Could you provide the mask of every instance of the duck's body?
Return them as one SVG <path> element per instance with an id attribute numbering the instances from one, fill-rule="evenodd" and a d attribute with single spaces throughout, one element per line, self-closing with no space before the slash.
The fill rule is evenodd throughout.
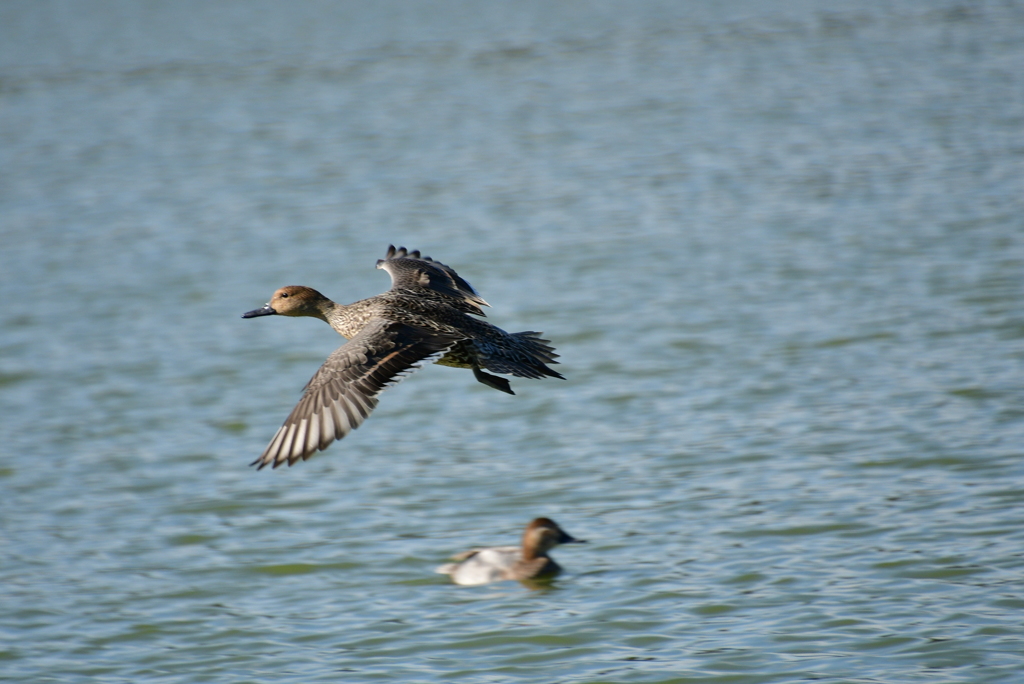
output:
<path id="1" fill-rule="evenodd" d="M 570 536 L 549 518 L 538 518 L 530 522 L 524 531 L 520 546 L 491 547 L 474 549 L 454 556 L 455 562 L 437 567 L 436 572 L 449 575 L 457 585 L 478 585 L 507 580 L 529 581 L 552 578 L 561 572 L 561 567 L 548 555 L 548 551 L 560 544 L 584 542 Z"/>
<path id="2" fill-rule="evenodd" d="M 508 380 L 486 373 L 482 369 L 528 378 L 563 377 L 545 364 L 557 362 L 553 348 L 535 332 L 508 333 L 472 315 L 484 315 L 480 305 L 488 305 L 453 269 L 414 252 L 392 247 L 378 265 L 392 276 L 392 287 L 388 292 L 347 305 L 338 304 L 308 286 L 288 286 L 278 289 L 266 306 L 242 315 L 246 318 L 268 315 L 309 316 L 322 319 L 349 341 L 336 350 L 307 384 L 303 397 L 258 460 L 259 468 L 304 460 L 360 425 L 376 405 L 378 394 L 423 360 L 434 359 L 438 364 L 472 369 L 477 381 L 513 395 Z"/>
<path id="3" fill-rule="evenodd" d="M 374 318 L 400 323 L 441 336 L 453 336 L 460 338 L 435 363 L 460 368 L 485 369 L 529 378 L 563 377 L 548 367 L 544 363 L 557 363 L 553 349 L 533 331 L 508 333 L 498 327 L 463 313 L 449 297 L 389 292 L 347 305 L 341 305 L 327 300 L 323 318 L 340 334 L 352 340 Z M 488 382 L 483 383 L 514 395 L 506 379 L 480 374 L 501 386 L 495 386 Z"/>

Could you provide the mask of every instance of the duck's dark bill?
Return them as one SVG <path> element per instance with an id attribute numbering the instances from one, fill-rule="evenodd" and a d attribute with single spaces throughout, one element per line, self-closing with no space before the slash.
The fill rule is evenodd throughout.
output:
<path id="1" fill-rule="evenodd" d="M 276 311 L 268 304 L 261 308 L 246 312 L 241 316 L 244 318 L 249 318 L 268 315 L 275 315 Z"/>

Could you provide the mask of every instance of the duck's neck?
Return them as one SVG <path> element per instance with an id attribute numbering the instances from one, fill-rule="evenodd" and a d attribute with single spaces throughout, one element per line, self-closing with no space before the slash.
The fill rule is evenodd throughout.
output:
<path id="1" fill-rule="evenodd" d="M 546 555 L 542 555 L 529 560 L 525 559 L 521 560 L 517 563 L 517 567 L 518 573 L 521 579 L 530 579 L 556 575 L 561 571 L 561 567 L 552 559 Z"/>
<path id="2" fill-rule="evenodd" d="M 548 558 L 547 553 L 543 551 L 525 545 L 522 549 L 522 560 L 528 562 L 543 558 Z"/>
<path id="3" fill-rule="evenodd" d="M 365 324 L 364 317 L 358 315 L 358 303 L 350 305 L 340 304 L 325 298 L 318 307 L 319 317 L 326 321 L 334 330 L 343 336 L 350 339 L 356 335 Z"/>

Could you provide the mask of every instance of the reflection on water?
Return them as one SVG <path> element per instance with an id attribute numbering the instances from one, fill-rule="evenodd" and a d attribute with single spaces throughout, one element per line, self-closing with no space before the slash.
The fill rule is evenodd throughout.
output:
<path id="1" fill-rule="evenodd" d="M 669 3 L 572 5 L 339 4 L 7 5 L 0 12 L 0 274 L 5 312 L 0 334 L 0 520 L 3 542 L 0 677 L 20 681 L 338 681 L 492 681 L 521 678 L 550 681 L 1010 681 L 1021 668 L 1020 572 L 1023 320 L 1021 12 L 1010 3 L 792 4 L 770 6 Z M 434 366 L 390 391 L 371 422 L 307 463 L 268 473 L 247 468 L 339 338 L 316 320 L 255 327 L 237 317 L 283 284 L 306 284 L 344 302 L 384 291 L 389 279 L 372 266 L 391 242 L 421 249 L 459 270 L 494 307 L 489 319 L 508 330 L 541 329 L 560 351 L 567 383 L 521 383 L 514 398 L 480 386 L 460 372 Z M 510 584 L 456 588 L 431 571 L 454 551 L 507 538 L 537 515 L 552 516 L 591 543 L 560 559 L 567 572 L 546 592 Z"/>

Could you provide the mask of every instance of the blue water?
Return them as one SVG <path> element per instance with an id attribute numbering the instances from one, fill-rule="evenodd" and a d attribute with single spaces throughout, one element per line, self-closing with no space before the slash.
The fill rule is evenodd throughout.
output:
<path id="1" fill-rule="evenodd" d="M 1019 682 L 1024 665 L 1024 308 L 1024 6 L 1017 2 L 551 3 L 114 3 L 6 2 L 0 13 L 0 680 L 22 682 L 512 682 Z M 566 380 L 513 380 L 514 398 L 483 387 L 468 372 L 431 365 L 387 392 L 365 426 L 306 463 L 274 471 L 249 469 L 322 361 L 342 340 L 319 320 L 239 317 L 286 284 L 307 284 L 344 303 L 384 291 L 389 279 L 373 265 L 391 243 L 418 249 L 456 268 L 492 305 L 488 320 L 508 330 L 543 330 L 559 351 Z M 472 545 L 514 543 L 526 521 L 545 514 L 590 543 L 553 552 L 567 572 L 545 591 L 510 583 L 455 587 L 432 568 Z"/>

